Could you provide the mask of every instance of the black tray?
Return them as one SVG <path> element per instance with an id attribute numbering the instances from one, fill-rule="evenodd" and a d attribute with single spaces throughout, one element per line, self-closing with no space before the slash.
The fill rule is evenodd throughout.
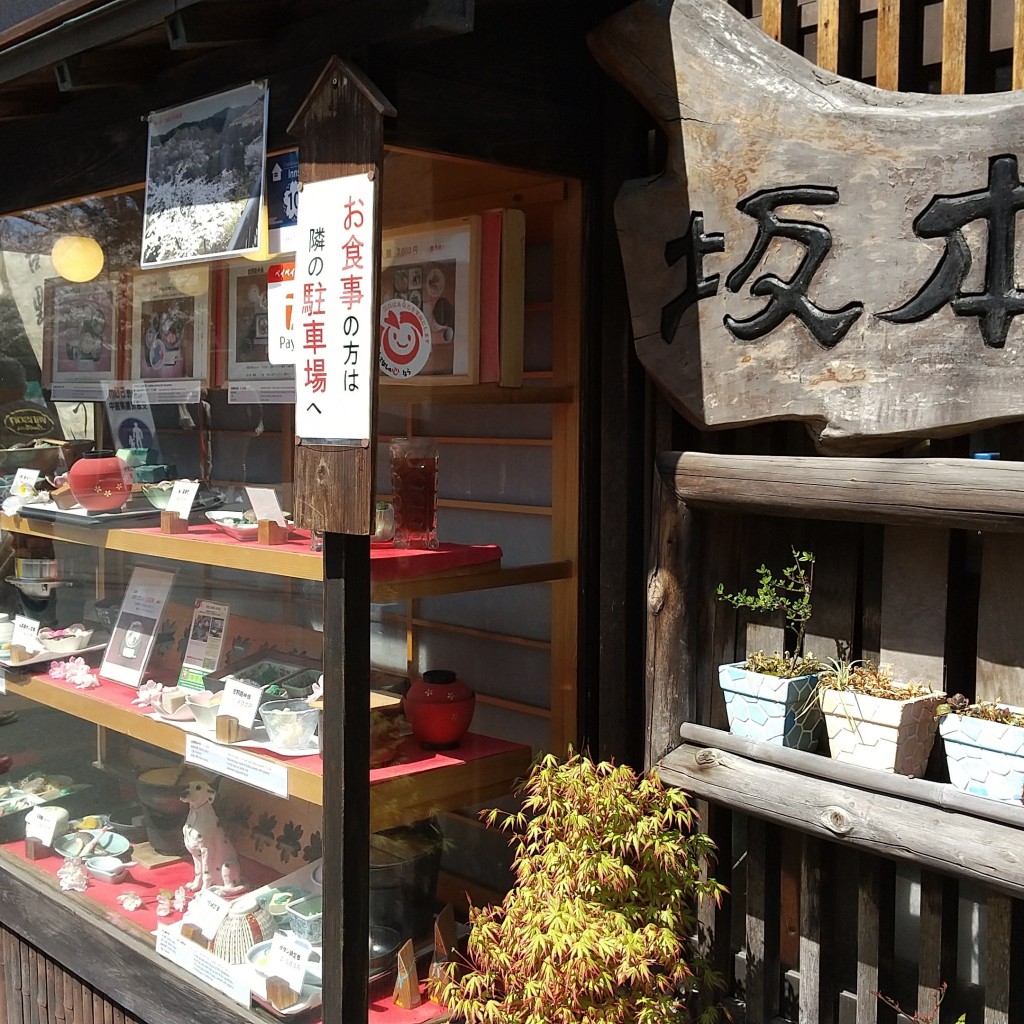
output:
<path id="1" fill-rule="evenodd" d="M 59 509 L 54 506 L 46 507 L 31 504 L 23 506 L 18 512 L 25 519 L 82 527 L 101 527 L 108 528 L 124 525 L 140 527 L 159 524 L 161 513 L 142 496 L 130 499 L 128 507 L 115 512 L 89 512 Z M 192 507 L 190 521 L 200 519 L 205 512 L 219 508 L 223 503 L 223 497 L 217 493 L 197 494 Z"/>

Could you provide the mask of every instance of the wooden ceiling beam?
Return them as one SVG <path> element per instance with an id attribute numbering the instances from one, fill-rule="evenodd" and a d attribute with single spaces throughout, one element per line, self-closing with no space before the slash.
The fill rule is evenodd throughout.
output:
<path id="1" fill-rule="evenodd" d="M 238 8 L 222 6 L 195 6 L 175 12 L 165 19 L 165 23 L 168 45 L 172 51 L 178 51 L 234 45 L 247 45 L 264 38 L 269 32 L 269 17 L 272 12 L 271 5 L 253 1 L 246 5 L 244 17 L 239 17 Z M 280 17 L 280 4 L 277 8 Z"/>

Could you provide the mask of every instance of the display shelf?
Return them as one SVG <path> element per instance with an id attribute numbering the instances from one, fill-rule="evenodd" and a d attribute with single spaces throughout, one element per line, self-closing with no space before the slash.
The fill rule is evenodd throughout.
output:
<path id="1" fill-rule="evenodd" d="M 526 773 L 532 754 L 527 746 L 472 733 L 465 736 L 459 747 L 449 751 L 425 751 L 410 737 L 399 749 L 396 764 L 370 770 L 371 798 L 371 827 L 375 831 L 404 823 L 414 817 L 422 817 L 508 792 L 515 779 Z M 136 690 L 106 681 L 95 689 L 81 690 L 47 676 L 6 671 L 7 691 L 122 735 L 183 756 L 188 733 L 132 704 Z M 246 754 L 287 764 L 289 795 L 319 805 L 322 801 L 322 758 L 316 754 L 290 758 L 239 746 Z"/>
<path id="2" fill-rule="evenodd" d="M 322 555 L 309 550 L 308 535 L 301 534 L 282 545 L 271 546 L 233 540 L 210 524 L 193 525 L 187 535 L 168 535 L 155 528 L 97 530 L 31 520 L 18 516 L 0 515 L 0 528 L 26 536 L 175 561 L 318 582 L 322 580 Z M 536 563 L 510 567 L 500 566 L 501 550 L 497 545 L 441 544 L 437 550 L 399 549 L 375 546 L 371 551 L 371 602 L 376 603 L 564 579 L 571 575 L 572 567 L 568 561 Z"/>

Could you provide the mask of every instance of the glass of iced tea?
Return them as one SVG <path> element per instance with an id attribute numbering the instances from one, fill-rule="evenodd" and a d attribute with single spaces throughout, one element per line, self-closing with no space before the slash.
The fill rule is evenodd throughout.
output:
<path id="1" fill-rule="evenodd" d="M 390 459 L 394 512 L 394 546 L 400 548 L 437 548 L 437 478 L 438 448 L 431 438 L 394 438 L 390 446 Z"/>

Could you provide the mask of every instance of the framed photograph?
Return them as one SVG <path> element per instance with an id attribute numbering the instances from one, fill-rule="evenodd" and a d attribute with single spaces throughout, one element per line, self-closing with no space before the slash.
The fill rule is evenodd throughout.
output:
<path id="1" fill-rule="evenodd" d="M 150 114 L 141 265 L 145 268 L 224 257 L 259 249 L 262 240 L 261 209 L 264 186 L 268 92 L 265 83 L 254 83 Z"/>
<path id="2" fill-rule="evenodd" d="M 294 365 L 271 364 L 268 357 L 269 341 L 267 274 L 270 263 L 231 265 L 227 271 L 228 311 L 228 328 L 227 379 L 233 381 L 276 379 L 290 379 L 294 374 Z"/>
<path id="3" fill-rule="evenodd" d="M 93 281 L 82 283 L 71 282 L 59 277 L 45 279 L 43 290 L 43 383 L 46 387 L 56 383 L 112 381 L 119 377 L 122 325 L 121 311 L 122 305 L 123 281 L 120 275 L 102 275 Z"/>
<path id="4" fill-rule="evenodd" d="M 480 217 L 475 215 L 384 232 L 382 241 L 381 300 L 381 368 L 384 380 L 393 379 L 409 383 L 478 383 L 479 347 Z"/>
<path id="5" fill-rule="evenodd" d="M 210 270 L 205 266 L 140 272 L 132 276 L 128 335 L 129 375 L 132 379 L 153 380 L 207 380 L 208 372 Z"/>

